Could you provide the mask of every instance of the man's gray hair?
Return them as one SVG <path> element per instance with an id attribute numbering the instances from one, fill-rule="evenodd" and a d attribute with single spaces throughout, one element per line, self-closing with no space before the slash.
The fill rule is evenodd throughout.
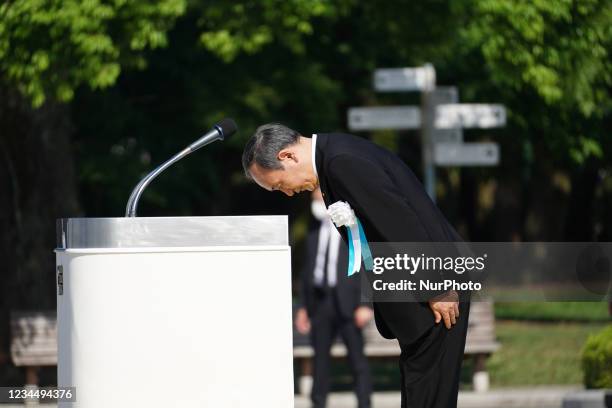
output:
<path id="1" fill-rule="evenodd" d="M 278 159 L 278 153 L 283 149 L 298 142 L 300 134 L 296 131 L 278 123 L 268 123 L 257 128 L 254 134 L 246 143 L 242 156 L 242 162 L 243 168 L 247 177 L 251 178 L 249 170 L 251 166 L 255 163 L 260 167 L 266 169 L 285 169 Z"/>

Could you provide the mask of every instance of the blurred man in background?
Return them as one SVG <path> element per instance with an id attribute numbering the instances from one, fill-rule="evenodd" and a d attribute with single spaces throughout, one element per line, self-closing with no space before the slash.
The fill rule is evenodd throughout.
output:
<path id="1" fill-rule="evenodd" d="M 313 384 L 311 399 L 315 408 L 325 407 L 330 381 L 330 349 L 338 333 L 346 345 L 348 359 L 355 381 L 355 392 L 357 396 L 359 408 L 370 407 L 370 398 L 372 390 L 371 378 L 367 359 L 363 352 L 364 342 L 361 329 L 373 318 L 372 308 L 360 304 L 360 288 L 358 279 L 349 279 L 346 273 L 348 256 L 346 246 L 327 214 L 320 189 L 316 189 L 312 194 L 312 214 L 318 222 L 316 227 L 311 229 L 307 237 L 305 266 L 301 272 L 301 280 L 300 292 L 303 305 L 296 313 L 296 328 L 302 334 L 311 333 L 311 343 L 314 349 L 314 361 Z"/>

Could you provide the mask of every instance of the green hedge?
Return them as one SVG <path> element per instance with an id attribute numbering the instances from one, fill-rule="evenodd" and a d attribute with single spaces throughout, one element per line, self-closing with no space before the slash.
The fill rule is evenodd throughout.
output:
<path id="1" fill-rule="evenodd" d="M 611 318 L 608 312 L 608 302 L 503 302 L 496 302 L 494 306 L 495 310 L 495 317 L 499 319 L 537 321 L 552 321 L 557 322 L 561 321 L 572 322 L 608 322 Z"/>
<path id="2" fill-rule="evenodd" d="M 589 336 L 582 351 L 582 365 L 584 376 L 584 383 L 587 388 L 612 388 L 612 325 L 609 325 L 600 332 Z"/>

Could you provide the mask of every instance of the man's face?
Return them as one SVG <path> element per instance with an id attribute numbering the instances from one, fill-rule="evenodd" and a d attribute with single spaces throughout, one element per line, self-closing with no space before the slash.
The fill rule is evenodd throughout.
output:
<path id="1" fill-rule="evenodd" d="M 264 169 L 255 164 L 250 167 L 250 173 L 255 182 L 264 189 L 271 191 L 281 191 L 287 195 L 292 196 L 297 193 L 305 191 L 314 191 L 318 186 L 318 180 L 313 171 L 310 165 L 306 165 L 304 161 L 297 160 L 295 156 L 286 156 L 278 158 L 285 169 Z"/>

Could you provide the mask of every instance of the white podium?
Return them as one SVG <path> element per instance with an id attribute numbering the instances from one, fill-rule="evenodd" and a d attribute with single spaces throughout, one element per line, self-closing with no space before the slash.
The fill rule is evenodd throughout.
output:
<path id="1" fill-rule="evenodd" d="M 58 219 L 57 280 L 58 349 L 58 387 L 76 387 L 76 403 L 59 403 L 60 407 L 114 408 L 125 407 L 246 407 L 287 408 L 293 405 L 292 323 L 290 256 L 287 216 L 250 216 L 244 217 L 103 218 Z"/>

